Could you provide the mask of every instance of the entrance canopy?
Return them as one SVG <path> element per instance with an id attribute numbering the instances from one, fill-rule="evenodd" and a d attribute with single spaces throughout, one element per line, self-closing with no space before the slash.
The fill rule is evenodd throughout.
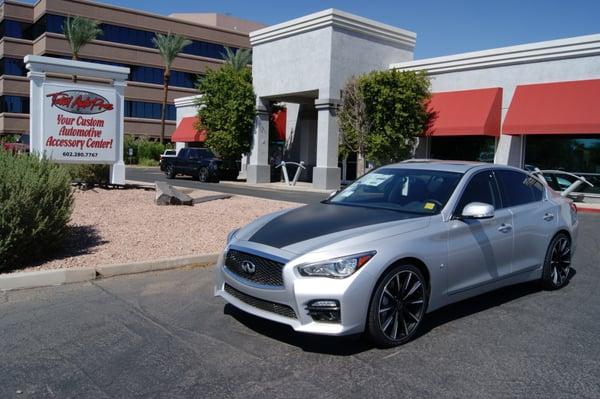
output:
<path id="1" fill-rule="evenodd" d="M 481 89 L 433 93 L 428 105 L 428 110 L 433 113 L 432 124 L 425 134 L 431 136 L 471 136 L 475 135 L 492 136 L 499 136 L 500 132 L 502 88 L 487 88 Z"/>
<path id="2" fill-rule="evenodd" d="M 174 132 L 171 137 L 171 142 L 204 142 L 206 139 L 206 130 L 199 131 L 196 127 L 199 121 L 197 116 L 193 117 L 184 117 L 179 124 Z"/>
<path id="3" fill-rule="evenodd" d="M 546 134 L 600 134 L 600 80 L 582 80 L 575 81 L 517 86 L 502 129 L 504 134 L 517 135 Z"/>

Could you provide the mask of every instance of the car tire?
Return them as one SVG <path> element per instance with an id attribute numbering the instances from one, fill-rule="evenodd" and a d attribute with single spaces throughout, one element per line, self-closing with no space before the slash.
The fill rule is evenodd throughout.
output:
<path id="1" fill-rule="evenodd" d="M 544 261 L 542 277 L 542 284 L 545 289 L 552 290 L 559 289 L 563 287 L 568 283 L 569 279 L 571 259 L 571 239 L 566 233 L 562 232 L 554 236 L 549 245 Z"/>
<path id="2" fill-rule="evenodd" d="M 201 182 L 208 182 L 209 180 L 209 173 L 208 168 L 204 167 L 200 167 L 197 172 L 197 180 L 199 180 Z"/>
<path id="3" fill-rule="evenodd" d="M 427 308 L 429 297 L 429 288 L 424 276 L 418 268 L 410 264 L 403 264 L 392 267 L 381 277 L 374 291 L 369 308 L 367 327 L 367 334 L 377 347 L 392 347 L 406 343 L 416 335 L 422 323 Z"/>
<path id="4" fill-rule="evenodd" d="M 166 169 L 165 173 L 167 178 L 170 179 L 174 179 L 175 177 L 175 175 L 174 168 L 170 165 L 166 167 Z"/>

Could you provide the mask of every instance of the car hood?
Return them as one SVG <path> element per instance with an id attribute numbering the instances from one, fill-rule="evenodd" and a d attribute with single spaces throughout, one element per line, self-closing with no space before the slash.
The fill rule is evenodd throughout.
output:
<path id="1" fill-rule="evenodd" d="M 319 203 L 279 212 L 264 217 L 255 221 L 241 230 L 238 235 L 238 239 L 249 241 L 277 248 L 293 253 L 300 254 L 319 249 L 325 249 L 330 246 L 342 246 L 349 245 L 349 241 L 359 236 L 362 242 L 367 242 L 419 229 L 427 226 L 429 222 L 429 216 L 415 214 L 382 209 L 377 209 L 333 204 Z"/>

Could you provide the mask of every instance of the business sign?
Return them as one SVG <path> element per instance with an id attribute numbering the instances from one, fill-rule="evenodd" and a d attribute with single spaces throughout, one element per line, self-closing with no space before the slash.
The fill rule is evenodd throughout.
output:
<path id="1" fill-rule="evenodd" d="M 113 163 L 118 160 L 117 127 L 116 93 L 114 88 L 99 87 L 76 84 L 71 85 L 47 82 L 43 84 L 42 127 L 42 150 L 47 158 L 61 162 L 92 163 Z"/>

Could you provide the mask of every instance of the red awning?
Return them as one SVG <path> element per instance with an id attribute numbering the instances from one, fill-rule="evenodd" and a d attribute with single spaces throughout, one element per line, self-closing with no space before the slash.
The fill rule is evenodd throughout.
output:
<path id="1" fill-rule="evenodd" d="M 428 105 L 428 110 L 434 113 L 431 127 L 427 130 L 426 135 L 437 136 L 462 136 L 477 135 L 498 136 L 500 132 L 502 88 L 488 88 L 482 89 L 433 93 Z"/>
<path id="2" fill-rule="evenodd" d="M 196 127 L 198 123 L 198 117 L 184 117 L 179 124 L 176 129 L 173 133 L 171 137 L 171 142 L 204 142 L 206 139 L 206 130 L 198 131 Z"/>
<path id="3" fill-rule="evenodd" d="M 582 80 L 565 82 L 525 85 L 517 86 L 505 119 L 502 130 L 504 134 L 518 135 L 541 134 L 600 134 L 600 80 Z"/>

